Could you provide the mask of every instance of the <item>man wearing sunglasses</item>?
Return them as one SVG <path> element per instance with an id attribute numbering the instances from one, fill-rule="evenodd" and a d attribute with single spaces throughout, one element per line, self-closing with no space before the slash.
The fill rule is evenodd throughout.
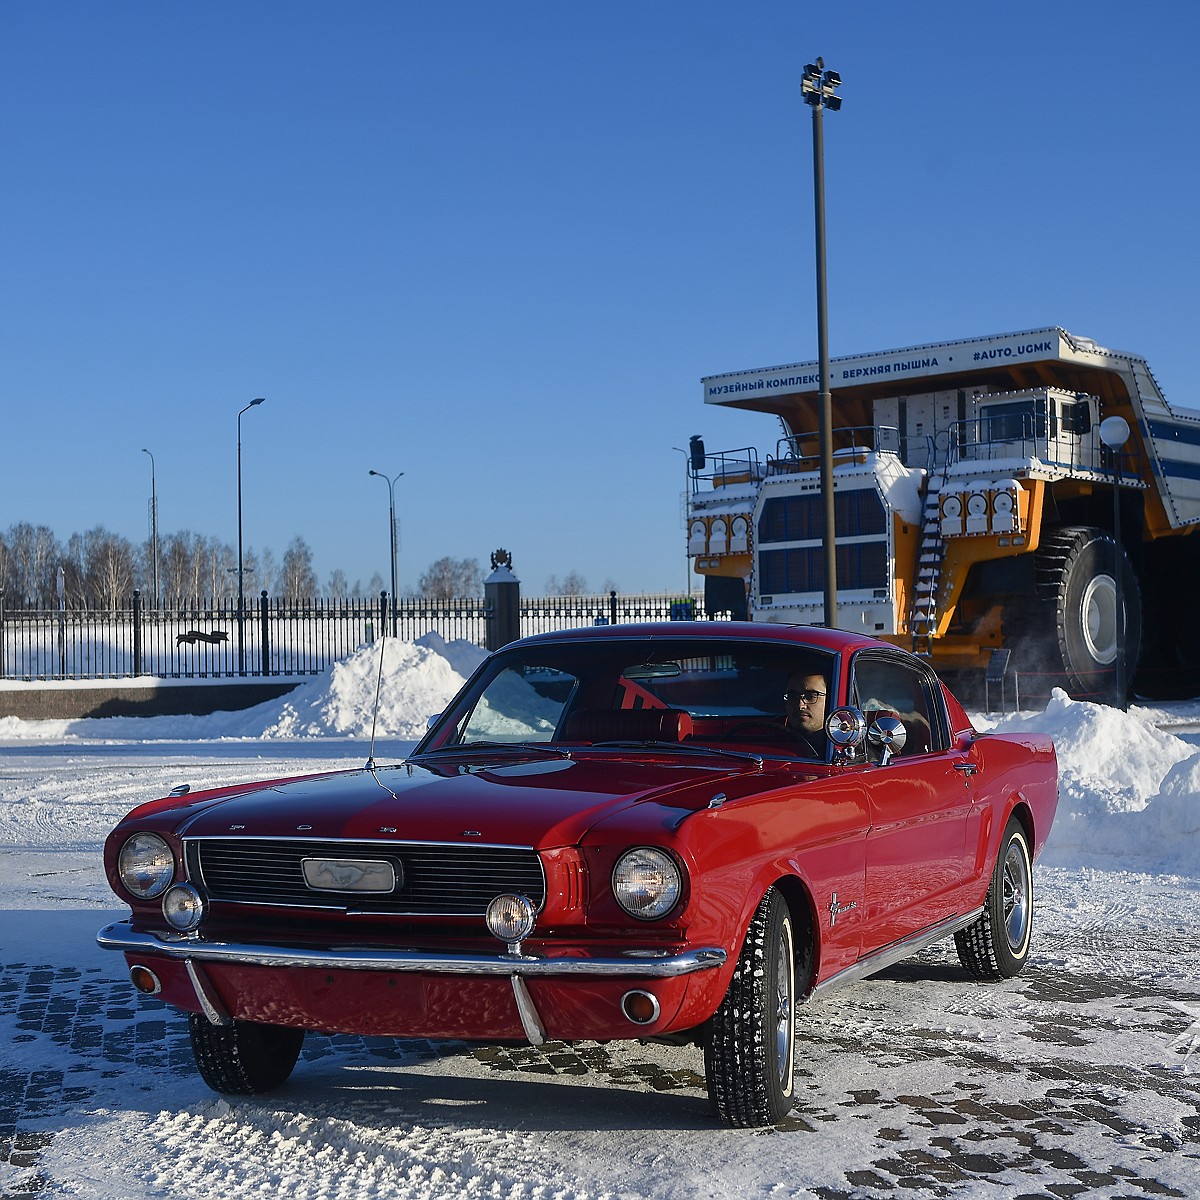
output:
<path id="1" fill-rule="evenodd" d="M 827 744 L 824 729 L 826 710 L 827 684 L 823 676 L 817 673 L 799 673 L 789 679 L 784 695 L 786 712 L 784 726 L 810 747 L 815 757 L 824 758 Z"/>

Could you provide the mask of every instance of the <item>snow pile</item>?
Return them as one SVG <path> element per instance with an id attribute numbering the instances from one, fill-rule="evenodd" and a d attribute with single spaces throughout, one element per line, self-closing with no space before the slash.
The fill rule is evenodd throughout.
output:
<path id="1" fill-rule="evenodd" d="M 0 717 L 0 740 L 58 740 L 66 737 L 73 722 L 65 720 L 47 720 L 31 721 L 12 716 Z"/>
<path id="2" fill-rule="evenodd" d="M 1046 853 L 1046 862 L 1068 866 L 1085 861 L 1111 866 L 1116 859 L 1120 865 L 1154 866 L 1192 872 L 1200 858 L 1200 755 L 1193 744 L 1150 723 L 1163 717 L 1160 711 L 1134 709 L 1127 713 L 1105 706 L 1074 701 L 1056 689 L 1045 712 L 1020 714 L 998 720 L 976 717 L 977 726 L 999 732 L 1040 732 L 1054 737 L 1059 767 L 1059 805 Z"/>
<path id="3" fill-rule="evenodd" d="M 367 738 L 371 736 L 378 690 L 377 735 L 416 740 L 426 732 L 429 718 L 441 712 L 487 653 L 467 641 L 448 643 L 432 632 L 412 643 L 387 638 L 382 651 L 368 646 L 336 664 L 321 678 L 300 688 L 281 701 L 259 707 L 259 713 L 274 708 L 278 714 L 261 729 L 261 736 L 271 738 L 346 736 Z"/>
<path id="4" fill-rule="evenodd" d="M 380 706 L 377 736 L 413 741 L 425 734 L 429 717 L 439 714 L 487 654 L 485 650 L 466 640 L 446 641 L 433 631 L 413 642 L 385 639 L 380 677 L 381 654 L 379 644 L 364 647 L 322 674 L 304 682 L 282 698 L 239 711 L 219 711 L 204 715 L 37 720 L 0 717 L 0 742 L 126 740 L 143 742 L 172 740 L 191 741 L 349 737 L 369 739 L 378 685 Z"/>

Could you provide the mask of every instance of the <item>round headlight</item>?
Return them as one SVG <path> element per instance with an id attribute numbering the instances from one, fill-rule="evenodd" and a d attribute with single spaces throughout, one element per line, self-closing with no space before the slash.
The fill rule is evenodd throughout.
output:
<path id="1" fill-rule="evenodd" d="M 175 869 L 174 857 L 166 841 L 160 836 L 150 833 L 134 834 L 122 847 L 118 859 L 117 868 L 123 886 L 135 897 L 147 899 L 160 895 L 171 883 Z"/>
<path id="2" fill-rule="evenodd" d="M 679 900 L 682 889 L 681 872 L 674 859 L 666 852 L 656 848 L 640 847 L 628 851 L 618 860 L 613 873 L 613 894 L 622 908 L 633 917 L 646 920 L 657 919 L 671 910 Z"/>
<path id="3" fill-rule="evenodd" d="M 177 931 L 188 932 L 198 927 L 204 915 L 204 902 L 198 890 L 189 883 L 181 883 L 170 888 L 163 897 L 162 904 L 163 915 L 169 925 Z"/>

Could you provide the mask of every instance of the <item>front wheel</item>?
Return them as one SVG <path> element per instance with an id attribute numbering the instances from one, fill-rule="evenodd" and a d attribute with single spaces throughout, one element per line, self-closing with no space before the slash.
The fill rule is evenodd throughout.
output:
<path id="1" fill-rule="evenodd" d="M 1012 817 L 1006 827 L 989 887 L 983 913 L 974 923 L 954 936 L 961 964 L 977 979 L 992 981 L 1015 976 L 1021 972 L 1028 958 L 1031 938 L 1033 914 L 1032 870 L 1028 841 L 1023 827 L 1016 817 Z"/>
<path id="2" fill-rule="evenodd" d="M 304 1030 L 237 1020 L 226 1026 L 213 1025 L 203 1014 L 190 1013 L 189 1022 L 194 1057 L 198 1069 L 206 1084 L 216 1092 L 228 1095 L 250 1095 L 272 1090 L 287 1080 L 295 1066 L 304 1040 Z"/>
<path id="3" fill-rule="evenodd" d="M 721 1122 L 733 1127 L 753 1127 L 776 1123 L 788 1113 L 794 1100 L 795 954 L 792 918 L 783 897 L 773 888 L 768 890 L 754 914 L 728 991 L 712 1019 L 705 1047 L 705 1070 L 710 1099 Z"/>

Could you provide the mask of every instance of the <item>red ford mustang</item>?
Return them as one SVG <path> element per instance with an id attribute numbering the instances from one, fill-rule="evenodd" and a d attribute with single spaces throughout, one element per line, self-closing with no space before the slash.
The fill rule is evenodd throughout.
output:
<path id="1" fill-rule="evenodd" d="M 984 980 L 1016 975 L 1030 954 L 1033 862 L 1044 845 L 1056 808 L 1056 757 L 1048 737 L 976 734 L 962 708 L 920 658 L 866 637 L 828 630 L 764 625 L 682 623 L 586 629 L 527 638 L 490 656 L 404 763 L 196 792 L 182 790 L 133 810 L 107 839 L 107 877 L 132 914 L 100 931 L 99 944 L 125 953 L 134 987 L 188 1012 L 198 1071 L 217 1092 L 250 1094 L 278 1086 L 291 1074 L 306 1030 L 403 1037 L 526 1041 L 667 1038 L 702 1045 L 710 1095 L 721 1120 L 739 1126 L 773 1123 L 787 1112 L 793 1099 L 794 1007 L 953 935 L 965 971 Z"/>

